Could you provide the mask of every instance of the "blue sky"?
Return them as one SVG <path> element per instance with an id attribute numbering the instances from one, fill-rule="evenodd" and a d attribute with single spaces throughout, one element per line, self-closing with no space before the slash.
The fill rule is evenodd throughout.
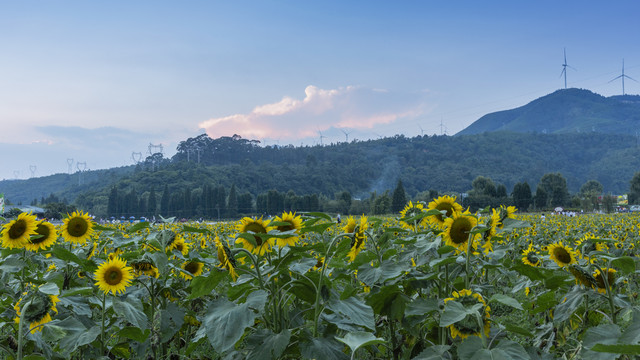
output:
<path id="1" fill-rule="evenodd" d="M 333 142 L 360 139 L 394 135 L 455 134 L 486 113 L 520 106 L 565 86 L 561 77 L 564 47 L 567 52 L 569 87 L 585 88 L 606 96 L 621 94 L 621 83 L 608 81 L 619 75 L 624 57 L 626 74 L 640 80 L 640 49 L 634 43 L 640 27 L 637 17 L 640 4 L 634 1 L 537 1 L 533 2 L 423 1 L 248 1 L 228 2 L 206 1 L 113 1 L 108 2 L 64 1 L 0 2 L 0 43 L 3 49 L 0 59 L 0 153 L 0 179 L 31 178 L 68 171 L 68 159 L 87 164 L 88 170 L 133 164 L 132 152 L 147 152 L 149 143 L 163 144 L 166 156 L 172 156 L 179 141 L 207 132 L 212 138 L 237 134 L 270 144 L 310 145 Z M 640 94 L 640 84 L 629 80 L 625 84 L 626 93 Z"/>

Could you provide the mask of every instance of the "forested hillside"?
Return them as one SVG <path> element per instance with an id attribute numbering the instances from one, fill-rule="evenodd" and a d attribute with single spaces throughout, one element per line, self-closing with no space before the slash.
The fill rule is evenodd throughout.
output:
<path id="1" fill-rule="evenodd" d="M 482 117 L 457 134 L 462 135 L 479 134 L 484 132 L 505 131 L 528 133 L 532 132 L 543 133 L 577 133 L 592 132 L 614 134 L 635 134 L 640 126 L 640 95 L 629 95 L 605 97 L 587 90 L 571 88 L 560 90 L 532 101 L 522 107 L 488 114 Z"/>
<path id="2" fill-rule="evenodd" d="M 393 190 L 401 179 L 409 197 L 427 191 L 464 193 L 471 189 L 473 180 L 479 176 L 488 177 L 511 193 L 515 184 L 526 181 L 533 189 L 545 173 L 561 173 L 566 179 L 569 192 L 576 193 L 587 180 L 598 180 L 606 193 L 622 194 L 628 192 L 630 179 L 640 168 L 640 153 L 635 136 L 591 133 L 571 134 L 526 134 L 497 132 L 462 136 L 421 136 L 410 138 L 399 136 L 383 139 L 307 147 L 262 147 L 256 142 L 236 136 L 211 139 L 204 135 L 188 139 L 181 143 L 172 159 L 163 158 L 159 153 L 149 157 L 135 167 L 84 173 L 81 185 L 78 175 L 57 175 L 23 181 L 0 182 L 0 189 L 12 203 L 28 203 L 53 193 L 84 208 L 106 213 L 110 194 L 115 188 L 121 196 L 134 193 L 137 202 L 142 195 L 148 199 L 151 190 L 156 194 L 158 204 L 165 186 L 172 195 L 181 194 L 182 198 L 204 197 L 209 189 L 224 188 L 227 196 L 231 186 L 243 202 L 249 198 L 256 204 L 261 194 L 274 190 L 281 194 L 289 194 L 290 201 L 311 201 L 308 196 L 315 195 L 334 199 L 337 193 L 346 192 L 356 199 Z"/>

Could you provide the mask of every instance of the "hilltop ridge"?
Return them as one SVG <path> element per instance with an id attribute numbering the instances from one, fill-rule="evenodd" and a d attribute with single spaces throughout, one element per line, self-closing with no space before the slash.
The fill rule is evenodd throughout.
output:
<path id="1" fill-rule="evenodd" d="M 559 90 L 534 100 L 523 106 L 517 108 L 491 113 L 483 116 L 455 135 L 468 135 L 486 132 L 505 131 L 525 133 L 538 133 L 557 134 L 595 132 L 609 134 L 633 134 L 640 129 L 640 95 L 623 95 L 606 97 L 584 89 L 571 88 Z"/>

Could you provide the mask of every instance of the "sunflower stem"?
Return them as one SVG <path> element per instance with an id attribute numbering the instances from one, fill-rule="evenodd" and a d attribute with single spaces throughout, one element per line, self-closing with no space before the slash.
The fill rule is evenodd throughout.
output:
<path id="1" fill-rule="evenodd" d="M 28 309 L 31 304 L 31 301 L 27 301 L 22 308 L 18 325 L 18 341 L 17 358 L 18 360 L 22 360 L 23 356 L 24 330 L 25 315 Z"/>
<path id="2" fill-rule="evenodd" d="M 325 254 L 325 260 L 322 266 L 321 272 L 316 289 L 316 297 L 314 305 L 314 323 L 313 334 L 316 338 L 318 334 L 319 318 L 322 312 L 319 306 L 322 289 L 322 283 L 325 272 L 327 265 L 331 258 L 330 253 L 333 246 L 336 240 L 346 235 L 347 235 L 345 232 L 334 237 L 330 243 Z"/>
<path id="3" fill-rule="evenodd" d="M 101 332 L 101 354 L 104 355 L 105 345 L 104 337 L 105 329 L 105 317 L 106 291 L 103 295 L 102 304 L 102 311 Z"/>

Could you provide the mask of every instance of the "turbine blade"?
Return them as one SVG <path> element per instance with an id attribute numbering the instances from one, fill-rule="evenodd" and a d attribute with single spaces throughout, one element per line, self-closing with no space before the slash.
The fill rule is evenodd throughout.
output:
<path id="1" fill-rule="evenodd" d="M 621 75 L 619 76 L 618 76 L 608 82 L 609 83 L 610 83 L 622 77 L 622 75 Z"/>
<path id="2" fill-rule="evenodd" d="M 636 82 L 639 82 L 637 80 L 629 76 L 625 75 L 623 76 L 625 77 L 632 80 Z"/>
<path id="3" fill-rule="evenodd" d="M 565 74 L 566 70 L 566 68 L 562 68 L 564 69 L 562 70 L 560 76 L 558 77 L 561 77 Z"/>

